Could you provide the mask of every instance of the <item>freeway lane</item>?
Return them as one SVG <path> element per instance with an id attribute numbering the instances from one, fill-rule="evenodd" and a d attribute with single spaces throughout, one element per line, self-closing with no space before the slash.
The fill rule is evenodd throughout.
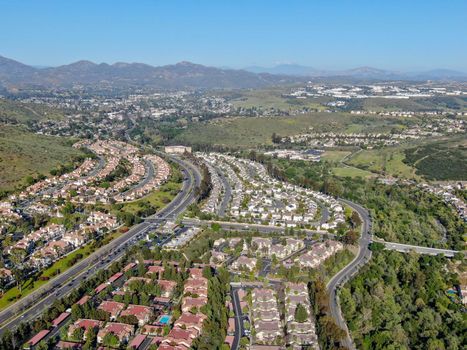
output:
<path id="1" fill-rule="evenodd" d="M 223 184 L 224 190 L 224 197 L 220 205 L 218 212 L 219 216 L 221 217 L 225 216 L 226 211 L 231 199 L 231 194 L 232 190 L 230 185 L 224 173 L 220 168 L 216 167 L 214 167 L 218 173 L 221 180 Z"/>
<path id="2" fill-rule="evenodd" d="M 452 257 L 460 251 L 445 249 L 417 246 L 392 242 L 388 242 L 376 238 L 372 238 L 374 242 L 378 242 L 384 244 L 386 250 L 392 250 L 404 253 L 415 252 L 419 254 L 436 255 L 444 255 L 447 257 Z"/>
<path id="3" fill-rule="evenodd" d="M 351 349 L 356 349 L 351 338 L 345 321 L 342 315 L 337 294 L 338 287 L 347 281 L 359 271 L 360 267 L 370 260 L 371 256 L 371 252 L 369 249 L 369 244 L 371 240 L 370 230 L 371 226 L 370 217 L 368 211 L 363 207 L 348 200 L 340 199 L 341 202 L 349 206 L 359 214 L 362 220 L 361 236 L 359 240 L 359 248 L 358 253 L 354 259 L 345 267 L 340 271 L 328 282 L 327 287 L 330 297 L 330 309 L 332 317 L 340 327 L 346 331 L 347 336 L 344 345 Z"/>
<path id="4" fill-rule="evenodd" d="M 156 226 L 158 226 L 146 221 L 132 227 L 128 232 L 112 241 L 75 265 L 46 284 L 16 303 L 5 309 L 0 312 L 0 335 L 6 329 L 12 329 L 18 326 L 20 322 L 30 321 L 38 316 L 57 299 L 64 297 L 81 283 L 85 279 L 92 275 L 99 270 L 108 267 L 113 261 L 117 260 L 125 254 L 125 248 L 143 237 L 145 233 Z M 186 162 L 172 156 L 171 159 L 182 167 L 183 171 L 188 175 L 180 191 L 171 203 L 170 203 L 158 213 L 156 215 L 161 219 L 177 216 L 189 205 L 195 200 L 194 187 L 200 180 L 200 174 L 192 165 Z"/>

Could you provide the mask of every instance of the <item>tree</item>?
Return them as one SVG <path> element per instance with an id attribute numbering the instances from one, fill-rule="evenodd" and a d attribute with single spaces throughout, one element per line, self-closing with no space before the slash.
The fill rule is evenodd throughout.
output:
<path id="1" fill-rule="evenodd" d="M 294 317 L 296 322 L 303 323 L 307 321 L 308 317 L 308 313 L 305 307 L 300 303 L 299 303 L 296 308 Z"/>
<path id="2" fill-rule="evenodd" d="M 103 339 L 103 343 L 106 347 L 107 346 L 115 348 L 118 347 L 120 343 L 119 338 L 115 335 L 111 333 L 107 333 L 104 337 Z"/>
<path id="3" fill-rule="evenodd" d="M 11 254 L 10 255 L 10 259 L 13 263 L 12 270 L 20 295 L 22 292 L 22 284 L 24 275 L 24 271 L 23 262 L 26 255 L 26 252 L 22 249 L 13 249 Z"/>
<path id="4" fill-rule="evenodd" d="M 359 214 L 355 211 L 354 210 L 351 216 L 351 223 L 353 228 L 355 228 L 361 225 L 362 223 L 362 221 Z"/>
<path id="5" fill-rule="evenodd" d="M 342 242 L 346 244 L 353 245 L 354 245 L 358 242 L 359 236 L 360 236 L 358 232 L 354 230 L 348 230 L 342 238 Z"/>

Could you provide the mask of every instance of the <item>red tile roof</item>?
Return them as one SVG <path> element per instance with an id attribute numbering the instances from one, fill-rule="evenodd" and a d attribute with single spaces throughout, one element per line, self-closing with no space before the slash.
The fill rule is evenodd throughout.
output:
<path id="1" fill-rule="evenodd" d="M 38 344 L 50 331 L 48 330 L 42 330 L 39 332 L 28 341 L 27 344 L 34 346 Z"/>
<path id="2" fill-rule="evenodd" d="M 109 278 L 108 282 L 111 283 L 115 282 L 117 280 L 123 276 L 123 273 L 121 272 L 119 272 L 115 274 Z"/>
<path id="3" fill-rule="evenodd" d="M 120 316 L 126 316 L 133 315 L 139 320 L 143 320 L 147 317 L 150 317 L 153 313 L 153 311 L 151 307 L 140 305 L 130 305 L 132 304 L 128 305 L 127 309 L 122 312 Z"/>
<path id="4" fill-rule="evenodd" d="M 123 271 L 126 272 L 132 269 L 136 266 L 136 263 L 130 263 L 124 267 Z"/>
<path id="5" fill-rule="evenodd" d="M 108 287 L 109 286 L 105 283 L 102 283 L 102 284 L 97 287 L 96 287 L 94 291 L 97 293 L 99 293 Z"/>
<path id="6" fill-rule="evenodd" d="M 107 312 L 112 316 L 117 316 L 119 312 L 123 310 L 125 308 L 125 304 L 113 301 L 108 300 L 104 300 L 99 306 L 98 309 L 103 310 Z"/>
<path id="7" fill-rule="evenodd" d="M 92 296 L 86 295 L 82 297 L 76 304 L 81 305 L 81 306 L 85 304 L 91 297 Z"/>
<path id="8" fill-rule="evenodd" d="M 76 343 L 65 341 L 59 341 L 56 346 L 56 348 L 61 349 L 80 349 L 82 348 L 82 344 L 80 343 Z"/>
<path id="9" fill-rule="evenodd" d="M 139 334 L 130 342 L 129 347 L 133 348 L 134 349 L 138 349 L 145 340 L 147 336 L 142 334 Z"/>
<path id="10" fill-rule="evenodd" d="M 57 327 L 60 324 L 70 316 L 70 313 L 66 312 L 62 312 L 57 318 L 52 321 L 52 325 L 53 327 Z"/>

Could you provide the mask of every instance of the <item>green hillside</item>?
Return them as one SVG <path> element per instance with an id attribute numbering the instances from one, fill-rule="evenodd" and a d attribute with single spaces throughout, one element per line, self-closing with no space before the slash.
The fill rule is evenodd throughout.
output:
<path id="1" fill-rule="evenodd" d="M 9 122 L 26 123 L 29 121 L 35 121 L 49 119 L 62 119 L 64 116 L 63 111 L 43 105 L 39 104 L 31 103 L 24 103 L 0 98 L 0 121 Z"/>
<path id="2" fill-rule="evenodd" d="M 37 177 L 40 174 L 49 175 L 49 171 L 59 165 L 70 161 L 75 157 L 81 154 L 81 152 L 71 147 L 72 143 L 69 139 L 34 134 L 21 127 L 0 125 L 0 192 L 13 190 L 15 187 L 25 185 L 27 176 Z"/>

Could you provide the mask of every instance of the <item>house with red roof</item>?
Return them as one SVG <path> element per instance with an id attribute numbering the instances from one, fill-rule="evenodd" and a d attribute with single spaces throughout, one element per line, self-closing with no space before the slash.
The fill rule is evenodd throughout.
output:
<path id="1" fill-rule="evenodd" d="M 193 329 L 188 330 L 184 330 L 179 328 L 173 328 L 169 333 L 166 338 L 162 340 L 161 346 L 164 344 L 175 346 L 183 346 L 187 348 L 190 348 L 193 341 L 199 334 L 197 330 Z M 161 349 L 161 347 L 158 348 Z"/>
<path id="2" fill-rule="evenodd" d="M 77 303 L 76 301 L 76 304 L 81 306 L 85 304 L 86 302 L 90 300 L 91 296 L 87 295 L 83 296 Z"/>
<path id="3" fill-rule="evenodd" d="M 123 273 L 122 272 L 118 272 L 116 273 L 112 276 L 109 278 L 108 282 L 109 284 L 113 283 L 119 279 L 123 276 Z"/>
<path id="4" fill-rule="evenodd" d="M 84 333 L 84 339 L 86 339 L 86 334 L 89 329 L 94 328 L 99 328 L 104 324 L 102 323 L 104 322 L 95 320 L 89 319 L 77 319 L 68 329 L 68 337 L 73 337 L 74 333 L 77 329 L 83 329 Z"/>
<path id="5" fill-rule="evenodd" d="M 126 291 L 130 291 L 130 285 L 131 285 L 135 282 L 143 282 L 144 284 L 148 284 L 153 283 L 151 279 L 150 278 L 138 277 L 130 277 L 124 284 L 123 289 Z"/>
<path id="6" fill-rule="evenodd" d="M 197 308 L 198 309 L 207 304 L 208 300 L 207 297 L 200 297 L 196 298 L 190 297 L 184 297 L 182 303 L 182 312 L 190 312 L 193 308 Z"/>
<path id="7" fill-rule="evenodd" d="M 203 276 L 203 270 L 200 268 L 190 268 L 189 271 L 189 278 L 197 279 L 198 278 L 202 278 Z"/>
<path id="8" fill-rule="evenodd" d="M 70 313 L 66 312 L 62 312 L 57 318 L 52 321 L 52 325 L 54 328 L 57 327 L 63 322 L 70 316 Z"/>
<path id="9" fill-rule="evenodd" d="M 146 339 L 147 336 L 142 334 L 138 334 L 131 342 L 130 341 L 129 348 L 133 350 L 138 350 Z"/>
<path id="10" fill-rule="evenodd" d="M 42 340 L 51 332 L 48 330 L 42 330 L 39 332 L 30 339 L 26 344 L 26 349 L 32 349 Z"/>
<path id="11" fill-rule="evenodd" d="M 127 264 L 124 268 L 123 271 L 126 272 L 132 269 L 136 266 L 136 263 L 131 263 Z"/>
<path id="12" fill-rule="evenodd" d="M 158 277 L 156 278 L 161 278 L 162 275 L 165 270 L 163 266 L 153 265 L 154 266 L 150 266 L 149 265 L 147 274 L 150 275 L 155 275 Z"/>
<path id="13" fill-rule="evenodd" d="M 177 284 L 175 281 L 165 280 L 158 280 L 158 284 L 161 288 L 162 294 L 161 292 L 161 296 L 166 297 L 171 297 L 174 290 Z"/>
<path id="14" fill-rule="evenodd" d="M 138 323 L 140 327 L 148 323 L 154 315 L 153 309 L 151 307 L 140 305 L 135 305 L 129 304 L 131 305 L 128 305 L 127 309 L 122 312 L 121 312 L 120 316 L 134 316 L 138 319 Z"/>
<path id="15" fill-rule="evenodd" d="M 161 335 L 163 332 L 163 326 L 159 325 L 153 325 L 145 324 L 141 329 L 141 333 L 143 334 L 155 336 L 156 335 Z"/>
<path id="16" fill-rule="evenodd" d="M 188 279 L 185 284 L 184 289 L 184 294 L 189 293 L 197 295 L 203 297 L 207 297 L 208 291 L 208 284 L 207 279 L 206 279 L 202 277 L 201 278 L 195 279 Z"/>
<path id="17" fill-rule="evenodd" d="M 81 343 L 77 343 L 66 341 L 60 341 L 55 345 L 55 349 L 61 350 L 64 349 L 78 350 L 82 348 L 82 344 Z"/>
<path id="18" fill-rule="evenodd" d="M 100 329 L 98 333 L 97 338 L 98 343 L 102 343 L 104 338 L 108 334 L 113 334 L 118 338 L 120 343 L 127 343 L 132 335 L 134 334 L 135 330 L 133 325 L 123 324 L 125 323 L 108 322 L 104 328 Z"/>
<path id="19" fill-rule="evenodd" d="M 104 283 L 101 284 L 94 289 L 95 293 L 97 294 L 99 293 L 108 287 L 108 284 Z"/>
<path id="20" fill-rule="evenodd" d="M 116 320 L 119 315 L 125 307 L 125 304 L 109 300 L 104 300 L 98 307 L 99 310 L 102 310 L 106 312 L 110 315 L 110 320 L 112 321 Z"/>
<path id="21" fill-rule="evenodd" d="M 178 327 L 182 329 L 194 329 L 198 331 L 200 334 L 203 324 L 204 320 L 207 319 L 205 315 L 200 313 L 196 314 L 194 314 L 187 312 L 188 313 L 183 313 L 179 319 L 175 322 L 174 327 Z"/>

